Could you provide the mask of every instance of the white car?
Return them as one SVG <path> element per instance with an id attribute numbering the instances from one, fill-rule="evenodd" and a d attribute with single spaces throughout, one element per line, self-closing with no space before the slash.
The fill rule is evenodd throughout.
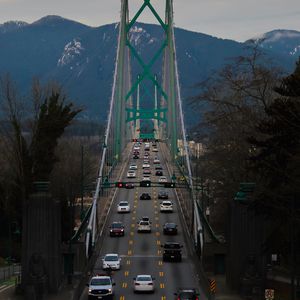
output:
<path id="1" fill-rule="evenodd" d="M 121 259 L 118 254 L 111 253 L 113 254 L 106 254 L 102 259 L 102 267 L 104 270 L 107 269 L 119 270 L 121 266 Z"/>
<path id="2" fill-rule="evenodd" d="M 117 208 L 117 212 L 120 213 L 125 213 L 130 212 L 130 204 L 126 201 L 122 201 L 120 202 L 119 203 Z"/>
<path id="3" fill-rule="evenodd" d="M 142 181 L 150 182 L 151 180 L 150 176 L 148 175 L 144 175 L 142 179 Z"/>
<path id="4" fill-rule="evenodd" d="M 137 170 L 137 164 L 132 164 L 129 166 L 129 170 Z"/>
<path id="5" fill-rule="evenodd" d="M 127 178 L 135 178 L 136 176 L 136 172 L 133 170 L 129 170 L 127 173 Z"/>
<path id="6" fill-rule="evenodd" d="M 112 300 L 114 296 L 114 289 L 113 287 L 115 284 L 111 278 L 110 276 L 105 276 L 100 275 L 92 277 L 88 285 L 88 297 L 91 298 L 95 296 L 100 294 L 103 298 L 108 298 L 109 296 Z"/>
<path id="7" fill-rule="evenodd" d="M 160 204 L 160 212 L 173 212 L 173 205 L 171 201 L 167 200 L 163 201 Z"/>
<path id="8" fill-rule="evenodd" d="M 146 168 L 150 168 L 150 164 L 148 163 L 143 163 L 142 167 L 143 169 Z"/>
<path id="9" fill-rule="evenodd" d="M 155 278 L 150 275 L 137 275 L 134 279 L 133 288 L 135 293 L 136 292 L 154 292 L 155 288 L 154 283 Z"/>
<path id="10" fill-rule="evenodd" d="M 166 176 L 161 176 L 159 179 L 159 183 L 166 183 L 167 181 L 167 180 Z"/>
<path id="11" fill-rule="evenodd" d="M 140 232 L 151 232 L 151 225 L 150 221 L 146 221 L 142 220 L 138 222 L 138 224 L 137 231 Z"/>
<path id="12" fill-rule="evenodd" d="M 153 163 L 156 164 L 160 164 L 160 160 L 156 157 L 156 159 L 155 157 Z"/>
<path id="13" fill-rule="evenodd" d="M 136 145 L 135 145 L 133 149 L 136 150 L 140 150 L 140 146 Z"/>
<path id="14" fill-rule="evenodd" d="M 152 152 L 158 152 L 158 149 L 153 147 Z"/>

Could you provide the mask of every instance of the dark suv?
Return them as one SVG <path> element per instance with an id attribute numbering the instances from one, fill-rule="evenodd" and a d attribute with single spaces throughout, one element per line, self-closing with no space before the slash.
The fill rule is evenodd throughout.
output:
<path id="1" fill-rule="evenodd" d="M 166 243 L 160 246 L 163 248 L 163 261 L 176 261 L 180 262 L 182 259 L 182 255 L 181 251 L 182 245 L 176 242 L 164 242 Z"/>
<path id="2" fill-rule="evenodd" d="M 199 300 L 198 295 L 199 297 L 199 295 L 198 291 L 194 288 L 179 288 L 176 293 L 173 294 L 177 297 L 174 298 L 177 300 Z"/>

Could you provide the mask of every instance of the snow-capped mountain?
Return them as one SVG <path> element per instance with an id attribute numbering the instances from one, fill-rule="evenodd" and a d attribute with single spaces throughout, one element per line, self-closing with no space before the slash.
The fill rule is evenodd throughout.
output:
<path id="1" fill-rule="evenodd" d="M 17 84 L 19 91 L 23 94 L 29 94 L 32 78 L 37 77 L 44 81 L 55 80 L 62 84 L 72 101 L 86 109 L 85 114 L 98 119 L 106 119 L 112 84 L 117 44 L 118 24 L 111 24 L 95 28 L 57 16 L 47 16 L 31 24 L 19 22 L 10 22 L 0 25 L 0 75 L 9 72 Z M 176 28 L 175 33 L 178 63 L 182 95 L 184 100 L 194 93 L 193 86 L 203 80 L 226 64 L 233 58 L 244 54 L 246 44 Z M 261 46 L 265 48 L 272 57 L 288 71 L 293 70 L 297 57 L 299 41 L 297 32 L 291 32 L 285 35 L 273 34 L 273 40 L 270 34 L 266 34 L 265 39 L 258 39 Z M 162 27 L 156 25 L 137 23 L 131 28 L 130 37 L 130 42 L 145 63 L 149 63 L 155 52 L 159 50 L 164 39 Z M 134 79 L 142 71 L 137 59 L 133 57 L 132 70 Z M 152 65 L 152 71 L 159 76 L 161 69 L 162 56 Z M 290 47 L 286 48 L 282 39 L 289 42 Z M 188 106 L 184 106 L 186 111 L 192 109 Z M 194 118 L 189 113 L 189 122 Z"/>
<path id="2" fill-rule="evenodd" d="M 292 30 L 274 30 L 257 37 L 250 39 L 261 46 L 260 47 L 270 50 L 277 53 L 283 54 L 289 56 L 300 57 L 300 32 Z"/>

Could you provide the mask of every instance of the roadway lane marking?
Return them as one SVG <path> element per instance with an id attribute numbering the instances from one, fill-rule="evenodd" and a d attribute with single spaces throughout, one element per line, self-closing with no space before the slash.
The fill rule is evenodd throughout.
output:
<path id="1" fill-rule="evenodd" d="M 155 220 L 158 221 L 159 219 L 158 215 L 157 217 L 156 215 Z"/>
<path id="2" fill-rule="evenodd" d="M 129 261 L 128 259 L 126 262 L 126 265 L 130 265 L 131 263 L 130 259 Z"/>
<path id="3" fill-rule="evenodd" d="M 133 236 L 134 234 L 133 230 L 132 232 L 131 230 L 130 235 Z"/>
<path id="4" fill-rule="evenodd" d="M 136 211 L 134 209 L 133 214 L 136 214 Z"/>
<path id="5" fill-rule="evenodd" d="M 135 210 L 137 207 L 137 205 L 134 205 Z"/>
<path id="6" fill-rule="evenodd" d="M 155 211 L 155 214 L 158 214 L 158 211 Z"/>
<path id="7" fill-rule="evenodd" d="M 133 222 L 136 218 L 134 215 L 132 218 Z"/>
<path id="8" fill-rule="evenodd" d="M 154 205 L 154 208 L 157 209 L 159 207 L 156 205 Z"/>
<path id="9" fill-rule="evenodd" d="M 120 300 L 125 300 L 125 296 L 120 296 Z"/>
<path id="10" fill-rule="evenodd" d="M 134 228 L 135 226 L 135 224 L 131 224 L 131 227 Z"/>
<path id="11" fill-rule="evenodd" d="M 125 277 L 129 276 L 129 271 L 125 271 L 124 274 Z"/>
<path id="12" fill-rule="evenodd" d="M 156 227 L 157 228 L 160 226 L 157 222 Z"/>
<path id="13" fill-rule="evenodd" d="M 160 240 L 157 240 L 156 243 L 158 245 L 162 244 L 161 243 Z"/>
<path id="14" fill-rule="evenodd" d="M 127 252 L 128 256 L 130 256 L 132 255 L 132 250 L 128 250 L 128 254 Z"/>
<path id="15" fill-rule="evenodd" d="M 164 277 L 164 272 L 159 272 L 159 277 Z"/>
<path id="16" fill-rule="evenodd" d="M 161 250 L 158 250 L 157 253 L 160 257 L 161 254 Z"/>
<path id="17" fill-rule="evenodd" d="M 161 266 L 163 265 L 163 261 L 158 261 L 158 265 Z"/>
<path id="18" fill-rule="evenodd" d="M 160 232 L 156 232 L 156 236 L 160 236 Z"/>
<path id="19" fill-rule="evenodd" d="M 161 299 L 162 300 L 166 300 L 166 296 L 162 296 Z M 120 298 L 120 300 L 121 300 L 121 299 Z"/>
<path id="20" fill-rule="evenodd" d="M 127 288 L 127 282 L 123 282 L 122 284 L 122 288 Z"/>
<path id="21" fill-rule="evenodd" d="M 133 244 L 133 240 L 129 240 L 129 245 L 132 245 Z"/>
<path id="22" fill-rule="evenodd" d="M 160 283 L 160 288 L 162 289 L 166 288 L 165 287 L 164 283 Z"/>

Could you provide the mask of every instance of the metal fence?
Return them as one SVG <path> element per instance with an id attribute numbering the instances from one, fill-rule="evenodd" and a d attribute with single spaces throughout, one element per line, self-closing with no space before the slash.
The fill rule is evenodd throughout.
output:
<path id="1" fill-rule="evenodd" d="M 0 270 L 0 283 L 4 282 L 4 281 L 8 280 L 14 276 L 19 275 L 21 272 L 21 264 L 13 264 L 5 267 L 1 267 Z"/>

